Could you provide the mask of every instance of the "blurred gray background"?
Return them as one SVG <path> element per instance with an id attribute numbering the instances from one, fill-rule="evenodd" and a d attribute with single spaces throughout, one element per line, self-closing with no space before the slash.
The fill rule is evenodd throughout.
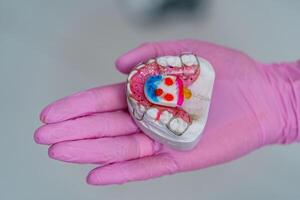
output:
<path id="1" fill-rule="evenodd" d="M 91 200 L 96 199 L 205 199 L 245 199 L 299 199 L 300 169 L 300 143 L 287 146 L 273 146 L 261 149 L 239 160 L 227 164 L 193 172 L 174 175 L 148 181 L 131 183 L 119 186 L 108 186 L 102 187 L 88 186 L 85 182 L 85 176 L 93 166 L 67 164 L 48 159 L 46 146 L 35 145 L 32 138 L 33 132 L 40 124 L 38 117 L 40 110 L 51 101 L 74 92 L 99 85 L 123 81 L 126 77 L 118 73 L 114 67 L 114 61 L 119 55 L 143 42 L 157 40 L 184 38 L 195 38 L 225 45 L 244 51 L 256 59 L 267 62 L 300 59 L 300 1 L 284 1 L 258 0 L 246 1 L 232 0 L 206 1 L 193 13 L 185 15 L 178 10 L 160 20 L 143 19 L 141 12 L 131 12 L 123 0 L 99 1 L 94 0 L 84 1 L 64 1 L 58 0 L 46 1 L 30 0 L 24 1 L 0 0 L 0 122 L 1 126 L 0 143 L 0 200 L 31 199 L 29 200 L 77 199 Z"/>

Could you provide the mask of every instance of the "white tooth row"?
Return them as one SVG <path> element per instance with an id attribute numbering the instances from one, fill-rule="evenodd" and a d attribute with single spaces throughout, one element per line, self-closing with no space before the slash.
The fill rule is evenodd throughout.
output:
<path id="1" fill-rule="evenodd" d="M 165 56 L 157 58 L 156 60 L 158 64 L 165 67 L 169 66 L 176 67 L 182 67 L 183 65 L 188 66 L 199 65 L 198 59 L 195 55 L 191 54 L 185 54 L 181 56 Z"/>
<path id="2" fill-rule="evenodd" d="M 195 65 L 199 66 L 199 62 L 198 59 L 195 55 L 191 54 L 183 54 L 185 55 L 177 56 L 166 56 L 158 57 L 156 60 L 156 62 L 160 65 L 165 67 L 169 66 L 176 67 L 188 66 L 192 66 Z M 128 77 L 128 81 L 137 73 L 137 69 L 139 69 L 145 66 L 145 64 L 139 64 L 136 68 L 136 70 L 131 71 Z M 155 62 L 155 59 L 150 59 L 147 63 L 147 64 Z"/>
<path id="3" fill-rule="evenodd" d="M 188 126 L 188 123 L 183 120 L 184 119 L 178 118 L 173 118 L 173 116 L 170 112 L 166 111 L 163 111 L 160 116 L 159 118 L 159 122 L 167 127 L 169 130 L 177 135 L 180 135 L 184 133 Z M 157 108 L 151 108 L 147 110 L 146 115 L 147 118 L 152 121 L 156 120 L 158 112 L 159 112 Z"/>
<path id="4" fill-rule="evenodd" d="M 164 127 L 166 127 L 172 132 L 178 135 L 180 135 L 184 133 L 188 126 L 188 123 L 183 120 L 184 119 L 178 118 L 174 118 L 172 114 L 171 113 L 167 111 L 163 111 L 160 116 L 159 119 L 160 124 L 164 125 Z M 156 122 L 157 115 L 159 111 L 157 108 L 149 108 L 147 111 L 144 106 L 137 103 L 134 99 L 130 98 L 130 102 L 132 107 L 132 112 L 134 112 L 135 117 L 139 120 L 143 120 L 145 116 L 149 121 Z"/>

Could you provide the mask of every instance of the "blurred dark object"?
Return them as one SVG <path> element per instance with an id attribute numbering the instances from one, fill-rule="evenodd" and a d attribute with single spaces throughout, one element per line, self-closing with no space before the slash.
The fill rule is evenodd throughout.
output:
<path id="1" fill-rule="evenodd" d="M 204 4 L 205 0 L 120 0 L 122 7 L 132 20 L 141 23 L 157 23 L 162 20 L 171 16 L 192 16 L 198 13 L 203 11 Z"/>

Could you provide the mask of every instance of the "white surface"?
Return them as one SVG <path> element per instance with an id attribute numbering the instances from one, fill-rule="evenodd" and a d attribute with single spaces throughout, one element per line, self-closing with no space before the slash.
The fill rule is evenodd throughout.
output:
<path id="1" fill-rule="evenodd" d="M 114 71 L 114 60 L 117 56 L 142 42 L 178 38 L 197 38 L 237 48 L 260 60 L 267 61 L 293 60 L 299 58 L 300 14 L 300 1 L 283 1 L 260 0 L 246 1 L 212 1 L 203 18 L 197 17 L 190 21 L 176 17 L 157 26 L 140 27 L 128 22 L 116 1 L 42 1 L 30 0 L 26 1 L 0 0 L 0 85 L 1 125 L 0 154 L 1 158 L 0 173 L 0 200 L 28 199 L 32 200 L 77 199 L 91 200 L 106 199 L 187 199 L 203 199 L 207 200 L 220 199 L 241 199 L 245 200 L 262 199 L 298 199 L 300 194 L 299 188 L 300 174 L 300 161 L 299 157 L 300 145 L 275 146 L 262 149 L 234 162 L 194 172 L 179 174 L 149 181 L 132 183 L 120 186 L 94 187 L 85 184 L 85 177 L 91 166 L 66 164 L 48 159 L 46 147 L 33 144 L 32 136 L 34 129 L 39 126 L 38 115 L 41 108 L 49 102 L 73 92 L 98 85 L 126 80 L 126 77 Z"/>

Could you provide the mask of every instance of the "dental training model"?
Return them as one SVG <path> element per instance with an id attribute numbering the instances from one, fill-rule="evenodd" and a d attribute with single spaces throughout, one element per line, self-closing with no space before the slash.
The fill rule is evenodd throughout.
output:
<path id="1" fill-rule="evenodd" d="M 191 149 L 196 145 L 205 126 L 207 120 L 210 103 L 215 75 L 214 70 L 210 63 L 203 58 L 189 54 L 185 54 L 180 56 L 164 56 L 149 60 L 147 63 L 136 66 L 131 72 L 128 77 L 127 88 L 127 99 L 129 111 L 136 123 L 142 131 L 155 140 L 179 150 L 187 150 Z"/>

